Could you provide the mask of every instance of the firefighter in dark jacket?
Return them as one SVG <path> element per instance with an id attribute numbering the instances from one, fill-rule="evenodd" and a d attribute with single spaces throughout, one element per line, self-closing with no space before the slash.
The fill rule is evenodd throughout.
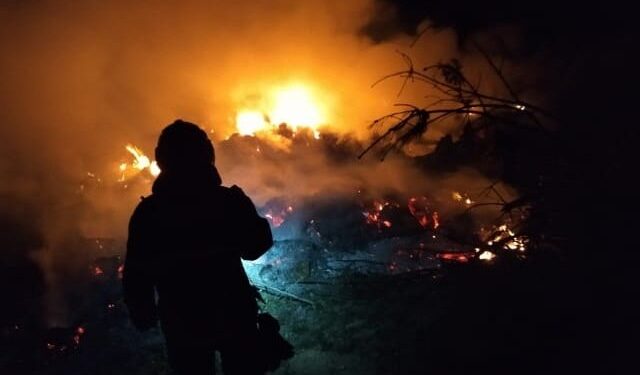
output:
<path id="1" fill-rule="evenodd" d="M 155 327 L 159 318 L 166 340 L 169 362 L 178 374 L 214 374 L 214 351 L 220 352 L 224 374 L 258 374 L 263 372 L 257 364 L 256 318 L 257 308 L 255 293 L 242 266 L 241 259 L 256 260 L 272 246 L 272 235 L 268 222 L 258 214 L 251 200 L 236 186 L 224 187 L 214 163 L 215 159 L 213 146 L 206 133 L 196 125 L 179 120 L 163 129 L 156 148 L 156 158 L 161 171 L 152 188 L 152 195 L 142 199 L 131 217 L 123 281 L 124 297 L 133 324 L 142 331 Z"/>

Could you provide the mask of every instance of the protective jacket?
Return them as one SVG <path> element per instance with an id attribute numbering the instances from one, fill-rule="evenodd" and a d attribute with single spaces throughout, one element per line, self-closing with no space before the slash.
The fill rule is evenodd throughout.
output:
<path id="1" fill-rule="evenodd" d="M 233 334 L 235 328 L 255 323 L 257 308 L 254 291 L 241 264 L 241 259 L 255 260 L 272 246 L 272 235 L 268 222 L 258 214 L 251 200 L 237 186 L 223 187 L 215 166 L 206 170 L 185 172 L 171 175 L 164 172 L 159 175 L 154 184 L 151 196 L 142 199 L 131 217 L 123 280 L 124 298 L 134 325 L 143 330 L 155 325 L 159 316 L 168 339 L 172 334 L 188 337 L 192 340 L 211 340 Z"/>

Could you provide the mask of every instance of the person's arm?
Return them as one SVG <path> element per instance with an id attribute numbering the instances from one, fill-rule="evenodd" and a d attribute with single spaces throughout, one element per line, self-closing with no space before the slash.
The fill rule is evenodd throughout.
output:
<path id="1" fill-rule="evenodd" d="M 271 230 L 268 220 L 259 216 L 253 203 L 249 197 L 237 186 L 233 185 L 231 189 L 237 206 L 240 230 L 238 238 L 240 252 L 240 256 L 246 260 L 256 260 L 270 249 L 273 244 L 273 239 Z"/>
<path id="2" fill-rule="evenodd" d="M 131 320 L 136 328 L 143 331 L 153 327 L 157 324 L 157 318 L 154 281 L 152 275 L 151 262 L 147 254 L 151 253 L 149 246 L 149 235 L 148 220 L 145 216 L 144 200 L 135 210 L 130 220 L 127 244 L 127 250 L 123 274 L 123 287 L 124 301 L 128 308 Z"/>

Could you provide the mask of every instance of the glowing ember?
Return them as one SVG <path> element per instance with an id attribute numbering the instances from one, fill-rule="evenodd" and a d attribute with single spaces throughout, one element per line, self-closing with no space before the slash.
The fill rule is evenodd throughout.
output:
<path id="1" fill-rule="evenodd" d="M 389 220 L 383 217 L 383 210 L 389 206 L 393 204 L 388 201 L 382 201 L 374 200 L 369 208 L 364 208 L 366 209 L 362 213 L 365 218 L 365 222 L 370 225 L 376 226 L 380 230 L 383 228 L 391 228 L 393 223 Z"/>
<path id="2" fill-rule="evenodd" d="M 59 355 L 64 355 L 78 349 L 82 338 L 86 332 L 85 327 L 79 326 L 75 328 L 67 327 L 69 328 L 58 327 L 50 328 L 47 332 L 47 337 L 45 343 L 48 350 L 52 352 L 52 355 L 56 358 L 60 358 Z"/>
<path id="3" fill-rule="evenodd" d="M 461 192 L 453 192 L 452 195 L 452 199 L 455 201 L 463 203 L 468 206 L 469 206 L 475 203 L 474 202 L 468 195 L 460 193 Z"/>
<path id="4" fill-rule="evenodd" d="M 496 256 L 495 254 L 489 251 L 483 251 L 478 257 L 478 259 L 482 260 L 489 261 L 493 260 Z"/>
<path id="5" fill-rule="evenodd" d="M 285 206 L 281 206 L 276 203 L 272 203 L 263 212 L 264 217 L 269 220 L 273 228 L 280 227 L 286 220 L 289 215 L 294 212 L 293 206 L 289 205 Z"/>
<path id="6" fill-rule="evenodd" d="M 526 251 L 528 240 L 525 236 L 518 236 L 507 224 L 503 224 L 486 233 L 484 230 L 481 230 L 480 235 L 488 246 L 493 246 L 498 244 L 502 245 L 502 248 L 506 250 L 516 250 L 522 252 Z"/>
<path id="7" fill-rule="evenodd" d="M 85 332 L 85 329 L 82 327 L 78 327 L 76 330 L 75 334 L 72 339 L 73 339 L 74 344 L 77 346 L 81 343 L 80 342 L 82 336 Z"/>
<path id="8" fill-rule="evenodd" d="M 117 269 L 118 277 L 120 279 L 124 278 L 123 277 L 124 268 L 124 264 L 120 264 L 122 265 L 119 265 Z"/>
<path id="9" fill-rule="evenodd" d="M 104 274 L 104 272 L 102 268 L 98 266 L 94 266 L 93 269 L 93 275 L 96 276 L 100 276 Z"/>
<path id="10" fill-rule="evenodd" d="M 407 205 L 410 213 L 418 222 L 424 229 L 430 227 L 436 229 L 440 226 L 439 215 L 437 211 L 433 211 L 429 202 L 426 197 L 422 196 L 423 197 L 414 197 L 410 198 Z"/>
<path id="11" fill-rule="evenodd" d="M 444 261 L 462 263 L 467 263 L 470 259 L 474 257 L 475 254 L 472 252 L 441 252 L 436 255 L 437 258 Z"/>

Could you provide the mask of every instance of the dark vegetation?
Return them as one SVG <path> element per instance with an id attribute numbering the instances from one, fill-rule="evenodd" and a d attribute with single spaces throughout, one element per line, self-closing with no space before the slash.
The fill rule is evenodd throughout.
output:
<path id="1" fill-rule="evenodd" d="M 426 367 L 440 373 L 498 372 L 503 373 L 624 373 L 635 367 L 627 355 L 638 333 L 637 310 L 632 305 L 633 266 L 637 261 L 630 239 L 616 223 L 627 222 L 632 216 L 627 203 L 617 190 L 627 185 L 629 171 L 635 168 L 631 151 L 638 138 L 629 128 L 634 117 L 628 105 L 629 80 L 609 74 L 614 71 L 623 72 L 638 67 L 624 54 L 635 37 L 623 16 L 603 20 L 610 12 L 605 12 L 596 35 L 589 33 L 590 40 L 579 40 L 570 20 L 563 19 L 569 25 L 549 24 L 550 29 L 563 30 L 554 42 L 539 35 L 539 42 L 547 41 L 546 52 L 555 51 L 548 65 L 544 108 L 524 102 L 520 92 L 512 86 L 498 61 L 503 57 L 536 59 L 535 50 L 510 54 L 503 48 L 490 54 L 471 40 L 464 38 L 471 49 L 484 56 L 487 65 L 502 83 L 506 96 L 495 97 L 484 93 L 479 85 L 469 82 L 459 61 L 452 61 L 425 67 L 415 67 L 409 56 L 403 55 L 408 68 L 382 79 L 399 78 L 400 89 L 408 84 L 422 84 L 439 91 L 442 96 L 430 105 L 400 104 L 400 110 L 375 121 L 372 126 L 379 134 L 367 152 L 382 158 L 390 152 L 420 138 L 435 124 L 446 119 L 460 122 L 464 129 L 459 140 L 447 135 L 440 140 L 434 152 L 418 161 L 426 168 L 444 173 L 469 165 L 494 179 L 515 186 L 520 196 L 510 201 L 496 199 L 504 215 L 524 214 L 515 232 L 530 239 L 526 258 L 513 259 L 506 251 L 492 267 L 463 267 L 447 274 L 452 290 L 450 304 L 434 329 L 425 334 L 432 348 L 424 351 L 435 361 Z M 561 72 L 548 67 L 559 61 L 572 68 Z M 570 74 L 568 80 L 558 74 Z M 542 22 L 546 17 L 532 18 Z"/>

